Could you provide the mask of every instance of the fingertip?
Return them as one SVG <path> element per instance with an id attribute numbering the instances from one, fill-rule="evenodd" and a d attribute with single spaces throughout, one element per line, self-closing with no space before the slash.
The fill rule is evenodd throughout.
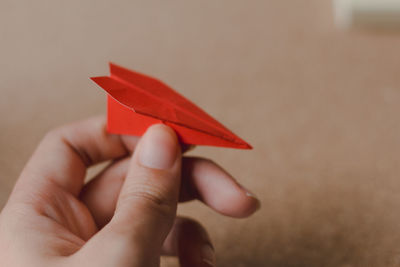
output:
<path id="1" fill-rule="evenodd" d="M 244 218 L 248 217 L 253 214 L 261 208 L 261 203 L 259 199 L 253 194 L 246 190 L 242 195 L 240 198 L 240 203 L 235 209 L 231 211 L 231 216 L 233 217 L 240 218 Z"/>
<path id="2" fill-rule="evenodd" d="M 174 141 L 177 145 L 178 143 L 178 139 L 176 134 L 174 130 L 170 127 L 162 123 L 157 123 L 159 124 L 154 124 L 152 125 L 146 130 L 145 135 L 146 135 L 153 132 L 164 132 L 164 133 L 169 135 Z"/>
<path id="3" fill-rule="evenodd" d="M 156 124 L 149 127 L 143 136 L 140 142 L 138 157 L 140 164 L 146 167 L 153 169 L 159 169 L 166 170 L 172 168 L 177 160 L 180 153 L 180 148 L 177 137 L 174 131 L 169 127 L 165 125 L 161 124 Z"/>
<path id="4" fill-rule="evenodd" d="M 235 189 L 232 188 L 230 194 L 226 194 L 221 198 L 221 202 L 217 203 L 214 207 L 217 211 L 224 215 L 231 217 L 238 218 L 244 218 L 248 217 L 256 212 L 261 206 L 260 200 L 246 190 L 239 186 Z"/>
<path id="5" fill-rule="evenodd" d="M 218 212 L 224 215 L 237 218 L 242 218 L 250 216 L 260 208 L 260 202 L 256 196 L 240 184 L 227 172 L 211 160 L 199 158 L 186 158 L 185 161 L 186 173 L 187 177 L 191 177 L 193 185 L 200 200 Z"/>
<path id="6" fill-rule="evenodd" d="M 160 124 L 155 124 L 150 126 L 142 136 L 121 135 L 121 136 L 117 135 L 115 136 L 119 136 L 125 146 L 130 152 L 134 151 L 141 138 L 155 131 L 156 132 L 164 132 L 170 136 L 174 142 L 174 143 L 178 144 L 178 139 L 176 134 L 174 130 L 170 127 L 164 124 L 158 123 Z"/>
<path id="7" fill-rule="evenodd" d="M 251 215 L 257 211 L 261 208 L 261 203 L 259 199 L 253 192 L 246 188 L 242 185 L 238 183 L 237 184 L 241 191 L 242 196 L 241 196 L 243 204 L 242 207 L 240 214 L 241 216 L 239 217 L 247 217 Z"/>

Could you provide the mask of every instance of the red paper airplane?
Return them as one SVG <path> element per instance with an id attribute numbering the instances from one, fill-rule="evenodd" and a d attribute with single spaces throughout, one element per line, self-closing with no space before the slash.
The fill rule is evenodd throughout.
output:
<path id="1" fill-rule="evenodd" d="M 108 93 L 108 118 L 107 129 L 110 133 L 141 136 L 151 124 L 163 123 L 169 126 L 175 130 L 181 142 L 186 144 L 219 146 L 224 147 L 247 149 L 251 149 L 252 147 L 190 101 L 180 95 L 171 88 L 162 82 L 149 76 L 134 72 L 111 63 L 110 64 L 110 77 L 105 76 L 90 78 Z"/>

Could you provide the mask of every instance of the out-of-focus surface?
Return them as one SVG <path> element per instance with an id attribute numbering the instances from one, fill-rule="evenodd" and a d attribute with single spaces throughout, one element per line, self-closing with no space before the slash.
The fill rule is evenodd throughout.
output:
<path id="1" fill-rule="evenodd" d="M 255 149 L 250 151 L 200 147 L 191 153 L 210 157 L 220 163 L 259 196 L 263 204 L 262 210 L 250 219 L 236 220 L 225 218 L 196 203 L 181 206 L 180 213 L 197 218 L 208 228 L 216 245 L 218 266 L 397 266 L 400 262 L 400 35 L 359 32 L 341 32 L 334 29 L 331 0 L 209 1 L 22 1 L 2 0 L 0 4 L 0 126 L 0 200 L 3 205 L 22 167 L 45 132 L 54 126 L 105 112 L 105 95 L 87 77 L 106 74 L 108 60 L 159 77 L 196 103 L 252 144 Z M 164 266 L 175 266 L 174 261 L 166 260 Z"/>

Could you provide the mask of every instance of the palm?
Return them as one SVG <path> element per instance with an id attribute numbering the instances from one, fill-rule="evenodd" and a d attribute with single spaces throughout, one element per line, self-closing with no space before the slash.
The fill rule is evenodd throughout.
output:
<path id="1" fill-rule="evenodd" d="M 97 228 L 92 215 L 83 203 L 70 193 L 58 188 L 48 188 L 48 192 L 52 192 L 45 198 L 49 198 L 43 204 L 43 209 L 46 216 L 41 216 L 38 214 L 36 222 L 39 227 L 46 225 L 47 231 L 43 234 L 47 235 L 52 242 L 48 243 L 49 249 L 56 253 L 61 254 L 64 256 L 72 254 L 81 248 L 89 238 L 97 232 Z"/>

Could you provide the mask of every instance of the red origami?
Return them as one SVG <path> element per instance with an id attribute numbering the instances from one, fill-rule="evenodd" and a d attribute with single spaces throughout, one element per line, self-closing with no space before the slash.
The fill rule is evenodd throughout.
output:
<path id="1" fill-rule="evenodd" d="M 151 124 L 163 123 L 169 126 L 175 130 L 181 142 L 186 144 L 201 145 L 207 145 L 246 149 L 251 149 L 251 146 L 230 131 L 217 121 L 194 104 L 157 79 L 138 73 L 129 70 L 110 63 L 110 77 L 98 77 L 90 78 L 108 93 L 108 119 L 107 130 L 111 133 L 117 134 L 141 136 Z"/>

